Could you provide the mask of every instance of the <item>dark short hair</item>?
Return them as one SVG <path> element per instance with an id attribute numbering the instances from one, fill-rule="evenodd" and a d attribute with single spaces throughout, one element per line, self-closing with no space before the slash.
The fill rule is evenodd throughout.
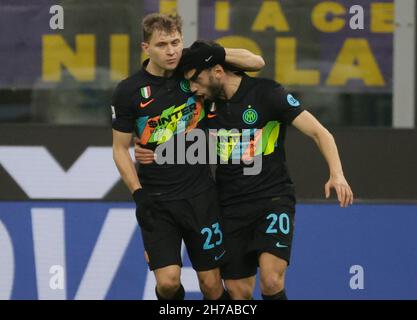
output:
<path id="1" fill-rule="evenodd" d="M 182 35 L 182 18 L 178 15 L 170 15 L 158 13 L 152 13 L 145 16 L 142 22 L 143 38 L 143 42 L 148 42 L 152 35 L 155 30 L 162 31 L 170 34 L 177 31 Z"/>

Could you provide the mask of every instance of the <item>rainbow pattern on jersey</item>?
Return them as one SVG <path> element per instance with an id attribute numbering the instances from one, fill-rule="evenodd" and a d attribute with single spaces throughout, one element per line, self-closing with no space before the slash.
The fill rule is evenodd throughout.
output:
<path id="1" fill-rule="evenodd" d="M 169 140 L 176 134 L 184 132 L 186 133 L 195 128 L 200 121 L 204 118 L 205 113 L 201 103 L 193 97 L 188 98 L 187 102 L 179 106 L 172 106 L 165 109 L 160 115 L 152 117 L 147 116 L 143 117 L 139 117 L 136 121 L 136 126 L 141 145 L 145 145 L 151 143 L 161 144 Z"/>
<path id="2" fill-rule="evenodd" d="M 270 121 L 261 129 L 244 129 L 239 131 L 235 129 L 230 130 L 222 129 L 217 132 L 217 154 L 222 161 L 227 161 L 230 159 L 240 159 L 247 161 L 260 154 L 267 155 L 273 153 L 276 147 L 280 131 L 280 122 L 276 121 Z"/>

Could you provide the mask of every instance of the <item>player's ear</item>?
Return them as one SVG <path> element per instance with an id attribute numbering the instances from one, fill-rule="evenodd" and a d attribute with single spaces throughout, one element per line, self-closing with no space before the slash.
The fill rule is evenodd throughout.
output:
<path id="1" fill-rule="evenodd" d="M 147 42 L 141 42 L 141 47 L 142 49 L 146 54 L 147 55 L 149 56 L 149 43 Z"/>
<path id="2" fill-rule="evenodd" d="M 215 66 L 211 68 L 211 71 L 214 77 L 216 78 L 220 78 L 222 75 L 222 74 L 224 71 L 221 65 L 219 64 L 215 65 Z"/>

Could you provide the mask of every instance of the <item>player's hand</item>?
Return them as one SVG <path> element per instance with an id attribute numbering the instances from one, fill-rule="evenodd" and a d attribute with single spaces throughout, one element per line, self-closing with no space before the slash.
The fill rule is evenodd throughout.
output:
<path id="1" fill-rule="evenodd" d="M 329 198 L 331 193 L 331 189 L 334 188 L 335 190 L 341 207 L 346 207 L 353 204 L 353 193 L 343 174 L 339 174 L 333 176 L 331 175 L 328 181 L 325 185 L 325 194 L 326 198 Z"/>
<path id="2" fill-rule="evenodd" d="M 200 71 L 211 67 L 217 64 L 223 64 L 225 61 L 226 53 L 225 48 L 218 44 L 214 42 L 207 41 L 201 40 L 197 40 L 189 48 L 185 48 L 182 55 L 179 66 L 180 70 L 187 71 L 196 67 L 199 66 Z"/>
<path id="3" fill-rule="evenodd" d="M 144 148 L 140 145 L 140 141 L 136 136 L 135 138 L 135 144 L 134 148 L 135 152 L 135 159 L 141 164 L 150 164 L 154 162 L 155 160 L 155 155 L 153 151 L 149 149 Z"/>
<path id="4" fill-rule="evenodd" d="M 198 40 L 194 42 L 190 48 L 194 53 L 195 54 L 199 53 L 204 60 L 211 56 L 214 62 L 220 64 L 224 63 L 226 54 L 224 47 L 223 47 L 219 44 L 214 42 L 210 42 Z"/>
<path id="5" fill-rule="evenodd" d="M 140 226 L 145 230 L 150 232 L 153 231 L 153 217 L 151 211 L 153 204 L 153 200 L 143 188 L 138 188 L 140 189 L 135 190 L 132 195 L 134 200 L 136 204 L 136 218 Z"/>

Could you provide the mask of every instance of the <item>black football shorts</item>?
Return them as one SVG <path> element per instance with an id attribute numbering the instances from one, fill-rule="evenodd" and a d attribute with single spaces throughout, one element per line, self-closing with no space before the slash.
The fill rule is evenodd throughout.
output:
<path id="1" fill-rule="evenodd" d="M 221 268 L 222 279 L 239 279 L 254 276 L 257 272 L 258 264 L 258 260 L 261 253 L 266 252 L 270 253 L 284 260 L 289 264 L 294 227 L 295 205 L 295 198 L 285 196 L 240 203 L 228 206 L 222 208 L 222 217 L 225 240 L 225 245 L 228 255 L 226 262 Z"/>
<path id="2" fill-rule="evenodd" d="M 220 208 L 215 187 L 211 187 L 196 196 L 184 199 L 169 201 L 156 201 L 152 214 L 154 221 L 154 229 L 151 233 L 142 229 L 142 236 L 144 244 L 149 260 L 149 269 L 153 270 L 171 265 L 177 265 L 182 266 L 181 245 L 183 239 L 191 262 L 193 267 L 196 271 L 205 271 L 213 269 L 220 266 L 225 259 L 226 252 L 224 248 L 224 239 L 222 225 L 220 218 Z"/>

